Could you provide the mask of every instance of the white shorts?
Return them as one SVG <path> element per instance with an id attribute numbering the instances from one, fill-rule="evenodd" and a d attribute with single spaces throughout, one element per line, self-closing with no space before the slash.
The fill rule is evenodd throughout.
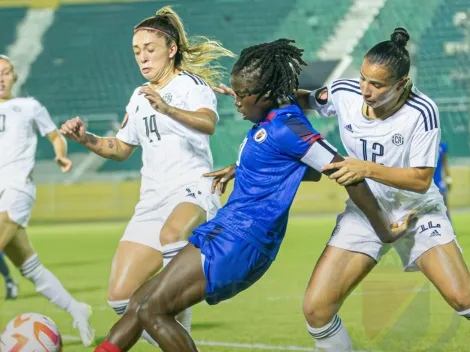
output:
<path id="1" fill-rule="evenodd" d="M 415 226 L 409 230 L 408 234 L 393 244 L 385 244 L 381 242 L 368 221 L 364 216 L 349 210 L 347 210 L 341 214 L 337 218 L 336 226 L 329 241 L 328 245 L 354 252 L 364 253 L 379 262 L 382 256 L 393 246 L 400 257 L 405 271 L 415 271 L 419 270 L 414 262 L 424 253 L 435 246 L 447 244 L 455 240 L 458 245 L 454 231 L 450 222 L 445 212 L 437 211 L 420 216 Z"/>
<path id="2" fill-rule="evenodd" d="M 7 188 L 0 191 L 0 212 L 6 212 L 12 221 L 25 228 L 27 227 L 30 219 L 32 210 L 35 202 L 35 186 L 32 184 L 27 184 L 24 190 L 13 188 Z"/>
<path id="3" fill-rule="evenodd" d="M 141 197 L 135 209 L 135 213 L 128 225 L 120 241 L 127 241 L 142 244 L 155 249 L 161 252 L 160 233 L 162 228 L 171 213 L 178 204 L 186 202 L 194 203 L 206 211 L 207 215 L 207 221 L 213 218 L 220 207 L 220 200 L 218 195 L 211 193 L 211 189 L 212 179 L 202 178 L 196 182 L 182 186 L 169 186 L 165 191 L 152 189 L 148 189 L 141 193 Z"/>

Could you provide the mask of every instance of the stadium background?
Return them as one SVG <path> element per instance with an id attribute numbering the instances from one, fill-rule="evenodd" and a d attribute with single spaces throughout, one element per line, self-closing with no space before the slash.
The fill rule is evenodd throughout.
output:
<path id="1" fill-rule="evenodd" d="M 318 87 L 337 78 L 356 77 L 364 54 L 375 43 L 387 39 L 396 26 L 406 27 L 411 34 L 409 49 L 413 59 L 412 77 L 419 89 L 429 95 L 439 106 L 443 140 L 448 144 L 454 184 L 450 197 L 451 208 L 456 211 L 456 226 L 458 234 L 466 234 L 470 201 L 469 91 L 470 83 L 470 0 L 336 0 L 332 2 L 320 0 L 182 0 L 170 1 L 64 0 L 0 0 L 0 52 L 9 55 L 16 64 L 20 79 L 16 87 L 18 94 L 35 97 L 47 107 L 58 126 L 66 119 L 79 115 L 86 120 L 90 131 L 100 135 L 114 135 L 119 126 L 132 91 L 143 82 L 136 66 L 131 48 L 132 28 L 139 20 L 154 14 L 157 9 L 168 4 L 173 6 L 181 16 L 190 35 L 205 35 L 219 40 L 237 54 L 246 46 L 283 37 L 295 39 L 305 50 L 305 59 L 311 64 L 302 77 L 302 87 Z M 46 139 L 39 139 L 35 175 L 38 191 L 30 232 L 37 248 L 42 249 L 71 285 L 75 280 L 77 294 L 92 295 L 100 308 L 105 303 L 106 281 L 88 292 L 80 288 L 94 279 L 106 280 L 112 254 L 127 219 L 131 216 L 138 197 L 141 154 L 139 149 L 127 162 L 104 161 L 77 144 L 69 143 L 69 153 L 74 163 L 73 172 L 62 175 L 53 162 L 53 151 Z M 296 241 L 309 240 L 309 231 L 321 232 L 317 248 L 307 257 L 296 257 L 299 243 L 286 242 L 286 258 L 308 264 L 308 270 L 287 263 L 274 272 L 285 281 L 292 277 L 285 270 L 305 271 L 292 287 L 302 286 L 332 228 L 334 218 L 330 215 L 342 210 L 346 193 L 327 179 L 318 184 L 302 184 L 292 209 L 294 227 L 299 233 Z M 216 167 L 227 165 L 235 160 L 239 144 L 250 125 L 239 120 L 230 98 L 219 97 L 220 122 L 211 141 Z M 334 145 L 341 146 L 336 119 L 320 119 L 312 113 L 312 122 Z M 403 279 L 397 268 L 396 256 L 382 267 L 398 275 L 394 285 L 417 285 L 421 279 Z M 357 335 L 364 345 L 383 351 L 391 345 L 383 335 L 380 343 L 363 332 Z M 13 314 L 36 308 L 20 300 L 2 315 L 1 323 Z M 230 341 L 239 341 L 225 330 L 234 328 L 230 324 L 212 329 L 226 331 L 212 337 L 210 323 L 201 323 L 210 339 L 217 340 L 217 336 L 228 334 Z M 72 270 L 70 262 L 82 266 L 93 265 L 94 275 L 75 272 L 76 278 L 66 278 Z M 466 344 L 457 338 L 464 333 L 461 327 L 448 348 L 435 350 L 464 351 Z M 101 321 L 99 331 L 102 336 L 116 318 L 103 307 L 106 320 Z M 301 324 L 298 329 L 302 340 L 293 339 L 292 345 L 312 346 Z M 229 313 L 216 313 L 229 320 L 237 309 L 257 310 L 253 299 L 249 308 L 230 308 Z M 451 317 L 450 310 L 440 303 L 439 317 Z M 280 337 L 273 342 L 272 331 L 268 331 L 269 344 L 286 344 Z M 299 313 L 301 289 L 293 294 L 299 300 L 293 308 Z M 280 281 L 272 275 L 263 284 L 268 291 L 267 283 Z M 226 60 L 221 63 L 230 70 L 233 60 Z M 470 241 L 463 239 L 461 245 L 470 249 Z M 366 306 L 361 306 L 363 326 Z M 80 350 L 79 345 L 73 345 L 66 350 Z M 267 341 L 253 337 L 250 342 Z M 435 326 L 431 330 L 433 334 L 441 328 Z M 101 244 L 107 248 L 102 251 L 98 248 Z M 396 348 L 392 351 L 414 350 Z M 412 348 L 424 348 L 422 343 Z"/>

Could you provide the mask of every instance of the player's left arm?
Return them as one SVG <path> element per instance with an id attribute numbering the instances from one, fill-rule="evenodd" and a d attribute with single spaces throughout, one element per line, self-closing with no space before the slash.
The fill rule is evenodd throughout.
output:
<path id="1" fill-rule="evenodd" d="M 303 181 L 314 182 L 318 182 L 321 180 L 322 174 L 322 173 L 310 167 L 308 167 L 306 172 L 302 180 Z"/>
<path id="2" fill-rule="evenodd" d="M 217 122 L 217 116 L 215 112 L 209 109 L 205 108 L 199 109 L 196 111 L 189 111 L 170 106 L 166 114 L 166 115 L 179 122 L 187 126 L 205 134 L 209 135 L 213 135 L 215 131 L 215 127 Z"/>
<path id="3" fill-rule="evenodd" d="M 61 168 L 62 172 L 69 172 L 72 166 L 72 161 L 67 158 L 67 143 L 64 137 L 60 134 L 49 113 L 47 109 L 37 101 L 33 100 L 32 102 L 33 106 L 34 124 L 35 122 L 36 127 L 42 136 L 45 136 L 51 143 L 53 147 L 55 154 L 55 161 Z"/>
<path id="4" fill-rule="evenodd" d="M 53 147 L 55 154 L 55 160 L 57 164 L 61 167 L 62 172 L 69 172 L 72 166 L 72 162 L 67 156 L 67 143 L 65 138 L 60 134 L 58 130 L 55 130 L 45 135 L 47 138 L 49 140 Z"/>
<path id="5" fill-rule="evenodd" d="M 193 90 L 189 92 L 186 100 L 186 104 L 195 110 L 190 111 L 177 108 L 166 103 L 160 95 L 148 86 L 143 86 L 139 91 L 147 98 L 154 109 L 159 112 L 185 125 L 202 133 L 210 135 L 214 134 L 216 125 L 218 121 L 218 116 L 216 112 L 216 107 L 217 105 L 215 96 L 209 86 L 196 86 Z"/>

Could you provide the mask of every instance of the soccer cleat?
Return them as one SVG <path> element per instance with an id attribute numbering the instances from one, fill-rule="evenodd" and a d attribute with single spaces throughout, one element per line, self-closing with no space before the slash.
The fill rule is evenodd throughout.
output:
<path id="1" fill-rule="evenodd" d="M 12 280 L 11 281 L 7 281 L 6 284 L 5 300 L 13 300 L 17 298 L 18 296 L 18 283 Z"/>
<path id="2" fill-rule="evenodd" d="M 95 342 L 94 334 L 95 336 L 95 330 L 91 326 L 89 320 L 92 314 L 92 307 L 84 303 L 78 303 L 77 309 L 72 313 L 74 321 L 73 323 L 73 327 L 79 330 L 81 341 L 86 348 Z"/>

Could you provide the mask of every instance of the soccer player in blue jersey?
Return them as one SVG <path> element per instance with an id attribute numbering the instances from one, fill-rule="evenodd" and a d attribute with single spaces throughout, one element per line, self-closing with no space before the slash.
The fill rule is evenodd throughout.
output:
<path id="1" fill-rule="evenodd" d="M 264 275 L 276 257 L 285 234 L 290 207 L 301 181 L 306 177 L 312 180 L 318 180 L 323 166 L 333 161 L 345 160 L 322 137 L 311 125 L 298 106 L 292 103 L 290 96 L 297 90 L 303 50 L 297 48 L 288 39 L 281 39 L 273 42 L 257 45 L 243 50 L 231 73 L 231 83 L 236 96 L 235 105 L 244 118 L 254 124 L 241 145 L 236 167 L 236 175 L 234 189 L 226 205 L 220 209 L 215 218 L 195 229 L 187 245 L 162 272 L 142 286 L 134 295 L 127 311 L 114 327 L 103 343 L 94 350 L 98 352 L 113 352 L 128 351 L 137 341 L 144 329 L 156 340 L 164 352 L 196 352 L 197 348 L 187 331 L 175 320 L 175 316 L 183 310 L 204 300 L 213 305 L 232 297 L 249 287 Z M 391 231 L 378 204 L 365 182 L 362 181 L 346 187 L 351 198 L 368 217 L 377 233 L 384 242 L 392 242 L 407 230 L 409 216 L 403 224 Z"/>
<path id="2" fill-rule="evenodd" d="M 452 183 L 452 178 L 450 174 L 447 158 L 448 151 L 448 147 L 446 143 L 440 141 L 439 148 L 439 152 L 438 159 L 433 178 L 434 182 L 438 188 L 444 199 L 444 202 L 447 208 L 447 213 L 449 217 L 448 198 L 448 192 L 450 191 Z"/>

